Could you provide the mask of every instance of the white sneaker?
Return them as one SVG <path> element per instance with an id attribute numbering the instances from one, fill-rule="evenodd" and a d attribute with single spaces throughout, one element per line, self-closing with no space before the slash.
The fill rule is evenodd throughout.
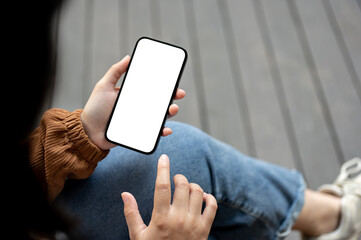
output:
<path id="1" fill-rule="evenodd" d="M 319 189 L 319 191 L 341 197 L 341 214 L 342 214 L 338 228 L 333 232 L 314 238 L 309 238 L 303 237 L 304 239 L 313 240 L 361 240 L 361 159 L 355 158 L 343 164 L 339 175 L 333 184 L 322 185 Z"/>

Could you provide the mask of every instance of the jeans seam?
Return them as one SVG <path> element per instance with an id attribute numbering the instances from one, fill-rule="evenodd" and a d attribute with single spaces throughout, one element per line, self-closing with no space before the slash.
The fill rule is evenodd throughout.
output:
<path id="1" fill-rule="evenodd" d="M 276 226 L 271 222 L 257 214 L 256 213 L 245 206 L 241 206 L 242 204 L 226 202 L 225 200 L 220 200 L 223 198 L 219 196 L 216 196 L 217 202 L 226 206 L 231 208 L 238 209 L 251 216 L 263 222 L 266 226 L 271 227 L 271 228 L 276 230 L 276 236 L 280 237 L 284 237 L 284 236 L 289 234 L 287 234 L 289 227 L 289 226 L 281 233 L 282 228 L 285 228 L 286 226 L 285 224 L 287 220 L 291 220 L 289 218 L 289 211 L 295 211 L 295 207 L 293 203 L 292 206 L 291 206 L 286 216 L 285 215 L 285 220 L 282 222 L 280 226 Z M 300 197 L 302 190 L 304 190 L 306 186 L 306 185 L 302 177 L 299 173 L 297 173 L 299 181 L 299 185 L 300 184 L 295 197 L 295 202 L 299 202 L 300 201 Z"/>
<path id="2" fill-rule="evenodd" d="M 293 224 L 294 223 L 296 219 L 297 219 L 304 204 L 304 199 L 301 197 L 304 196 L 303 192 L 305 191 L 306 185 L 306 184 L 302 176 L 298 171 L 294 170 L 293 169 L 298 176 L 300 186 L 299 187 L 297 191 L 297 193 L 295 197 L 295 201 L 292 204 L 284 220 L 280 225 L 277 230 L 277 236 L 282 239 L 288 235 L 290 231 L 292 226 L 291 227 L 290 221 L 294 220 L 293 221 Z M 298 213 L 296 217 L 295 213 L 297 212 L 298 208 L 300 208 Z"/>

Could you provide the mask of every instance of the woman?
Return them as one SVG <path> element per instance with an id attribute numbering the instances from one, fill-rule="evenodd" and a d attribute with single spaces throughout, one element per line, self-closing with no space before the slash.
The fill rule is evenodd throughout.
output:
<path id="1" fill-rule="evenodd" d="M 331 195 L 306 190 L 301 174 L 250 158 L 194 128 L 180 123 L 168 123 L 174 132 L 171 136 L 162 139 L 156 152 L 148 157 L 120 148 L 113 148 L 106 158 L 107 151 L 111 146 L 103 138 L 104 120 L 108 117 L 105 112 L 111 108 L 117 92 L 114 83 L 126 69 L 129 57 L 114 65 L 97 85 L 84 109 L 70 113 L 64 110 L 49 110 L 44 116 L 39 127 L 30 137 L 30 159 L 23 140 L 29 135 L 52 77 L 50 20 L 59 3 L 55 1 L 37 1 L 18 4 L 12 8 L 17 18 L 13 32 L 5 35 L 11 37 L 10 44 L 12 51 L 7 59 L 9 63 L 9 89 L 16 89 L 16 97 L 11 98 L 11 104 L 4 104 L 4 111 L 9 117 L 3 135 L 8 137 L 4 149 L 13 154 L 7 162 L 14 171 L 10 189 L 6 189 L 10 214 L 6 215 L 7 223 L 17 229 L 6 228 L 14 239 L 22 239 L 54 236 L 59 239 L 65 237 L 76 239 L 84 235 L 100 239 L 119 239 L 128 238 L 128 228 L 131 239 L 163 238 L 167 239 L 202 239 L 210 231 L 209 239 L 277 239 L 287 235 L 291 228 L 297 229 L 310 236 L 320 236 L 315 239 L 357 239 L 359 232 L 360 213 L 359 178 L 340 178 L 334 186 L 323 188 Z M 48 202 L 56 199 L 81 219 L 84 224 L 71 228 L 75 222 Z M 167 179 L 176 173 L 183 173 L 174 178 L 175 186 L 182 194 L 174 192 L 172 204 Z M 214 195 L 218 202 L 217 215 L 211 228 L 210 220 L 216 209 L 210 194 L 202 195 L 202 190 Z M 103 94 L 109 95 L 106 108 L 99 107 L 99 98 L 104 99 Z M 160 206 L 165 206 L 162 213 L 170 218 L 156 217 Z M 160 188 L 166 197 L 159 198 L 156 190 L 153 203 L 153 191 Z M 170 155 L 159 162 L 159 171 L 154 161 L 164 154 Z M 199 203 L 204 200 L 210 208 L 200 211 Z M 174 105 L 170 110 L 171 116 L 178 111 Z M 91 175 L 87 180 L 71 180 L 71 178 L 83 178 Z M 125 217 L 121 213 L 123 196 Z M 187 218 L 191 210 L 197 217 Z M 40 190 L 34 179 L 33 174 L 40 182 Z M 154 188 L 155 179 L 163 181 Z M 351 167 L 360 166 L 356 159 Z M 166 128 L 163 135 L 168 135 L 171 131 Z M 24 33 L 28 28 L 32 34 Z M 168 174 L 168 163 L 172 167 Z M 24 74 L 28 79 L 16 74 Z M 199 231 L 190 231 L 199 227 Z M 27 56 L 22 61 L 21 56 Z M 200 185 L 188 183 L 195 182 Z"/>
<path id="2" fill-rule="evenodd" d="M 185 124 L 170 122 L 163 131 L 164 136 L 170 136 L 162 139 L 153 155 L 145 155 L 119 147 L 112 149 L 108 155 L 108 149 L 115 147 L 104 138 L 105 127 L 119 90 L 115 84 L 126 70 L 130 59 L 127 55 L 119 62 L 113 65 L 95 87 L 84 109 L 73 112 L 57 109 L 48 110 L 43 117 L 40 126 L 31 136 L 31 165 L 51 201 L 60 193 L 58 200 L 81 218 L 83 225 L 77 230 L 88 239 L 124 239 L 128 237 L 127 224 L 131 239 L 175 239 L 206 239 L 210 231 L 210 239 L 276 239 L 286 237 L 292 228 L 301 231 L 306 235 L 323 239 L 355 239 L 360 235 L 361 209 L 360 183 L 361 175 L 355 178 L 346 175 L 334 185 L 324 187 L 323 193 L 306 189 L 303 178 L 299 172 L 286 169 L 248 157 L 229 146 L 212 138 L 199 130 Z M 171 165 L 170 173 L 182 173 L 174 177 L 173 202 L 170 201 L 170 181 L 153 189 L 156 172 L 154 161 L 160 157 Z M 163 206 L 165 217 L 157 218 L 158 193 L 165 189 L 167 196 Z M 353 160 L 345 165 L 346 171 L 361 168 L 361 160 Z M 178 108 L 174 103 L 169 109 L 169 116 L 173 116 L 178 112 Z M 119 199 L 121 192 L 124 203 L 125 219 L 117 212 L 124 207 Z M 178 89 L 175 99 L 182 99 L 185 95 L 185 91 Z M 139 213 L 137 202 L 132 194 L 137 197 L 146 228 Z M 219 209 L 211 229 L 217 203 L 212 195 L 217 199 Z M 202 216 L 201 208 L 203 197 L 207 202 Z M 86 178 L 92 176 L 85 180 L 71 180 L 66 178 Z M 148 232 L 155 234 L 151 238 L 143 236 Z M 162 178 L 159 174 L 159 162 L 157 181 Z M 167 172 L 164 179 L 170 179 Z M 203 189 L 210 194 L 203 195 Z M 188 180 L 197 183 L 191 185 Z M 169 166 L 165 164 L 166 172 Z"/>

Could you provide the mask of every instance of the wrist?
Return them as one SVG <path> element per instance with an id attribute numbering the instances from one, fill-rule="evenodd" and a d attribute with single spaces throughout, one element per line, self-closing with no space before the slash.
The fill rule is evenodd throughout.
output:
<path id="1" fill-rule="evenodd" d="M 87 114 L 83 111 L 80 116 L 80 119 L 82 123 L 85 134 L 86 134 L 92 143 L 102 150 L 108 150 L 111 148 L 115 147 L 117 145 L 112 144 L 106 140 L 104 134 L 104 130 L 96 125 L 95 126 L 91 124 L 91 122 L 88 118 Z"/>
<path id="2" fill-rule="evenodd" d="M 92 143 L 96 145 L 93 139 L 93 137 L 91 131 L 89 131 L 89 127 L 87 123 L 88 122 L 84 120 L 84 114 L 82 110 L 82 113 L 80 115 L 80 120 L 83 127 L 85 133 Z"/>
<path id="3" fill-rule="evenodd" d="M 85 159 L 101 159 L 105 157 L 108 152 L 103 149 L 99 148 L 91 139 L 86 132 L 83 124 L 81 118 L 82 110 L 76 110 L 68 115 L 65 119 L 65 124 L 67 133 L 66 138 L 67 136 L 68 141 L 72 143 L 72 148 L 77 150 L 75 151 L 79 153 Z"/>

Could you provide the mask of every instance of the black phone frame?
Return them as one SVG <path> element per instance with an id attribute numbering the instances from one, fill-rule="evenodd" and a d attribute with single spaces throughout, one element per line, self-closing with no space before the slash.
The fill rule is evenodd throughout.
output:
<path id="1" fill-rule="evenodd" d="M 158 146 L 161 135 L 167 119 L 169 108 L 173 102 L 175 96 L 178 88 L 179 84 L 181 78 L 188 58 L 188 54 L 186 50 L 183 48 L 179 46 L 149 37 L 144 36 L 140 38 L 139 38 L 136 43 L 132 53 L 131 58 L 126 71 L 124 75 L 124 78 L 121 86 L 120 87 L 118 95 L 114 103 L 114 105 L 106 126 L 105 133 L 105 139 L 109 142 L 128 149 L 133 150 L 140 153 L 149 155 L 155 152 Z M 133 58 L 134 55 L 137 48 L 138 44 L 142 39 L 146 39 L 154 41 L 171 46 L 177 48 L 181 49 L 185 54 L 185 55 L 175 86 L 170 100 L 160 129 L 158 135 L 157 139 L 152 150 L 149 152 L 145 152 L 140 150 L 120 143 L 110 140 L 107 136 L 108 129 L 115 110 L 119 97 L 122 91 L 122 89 L 127 78 L 127 74 L 132 62 Z"/>

